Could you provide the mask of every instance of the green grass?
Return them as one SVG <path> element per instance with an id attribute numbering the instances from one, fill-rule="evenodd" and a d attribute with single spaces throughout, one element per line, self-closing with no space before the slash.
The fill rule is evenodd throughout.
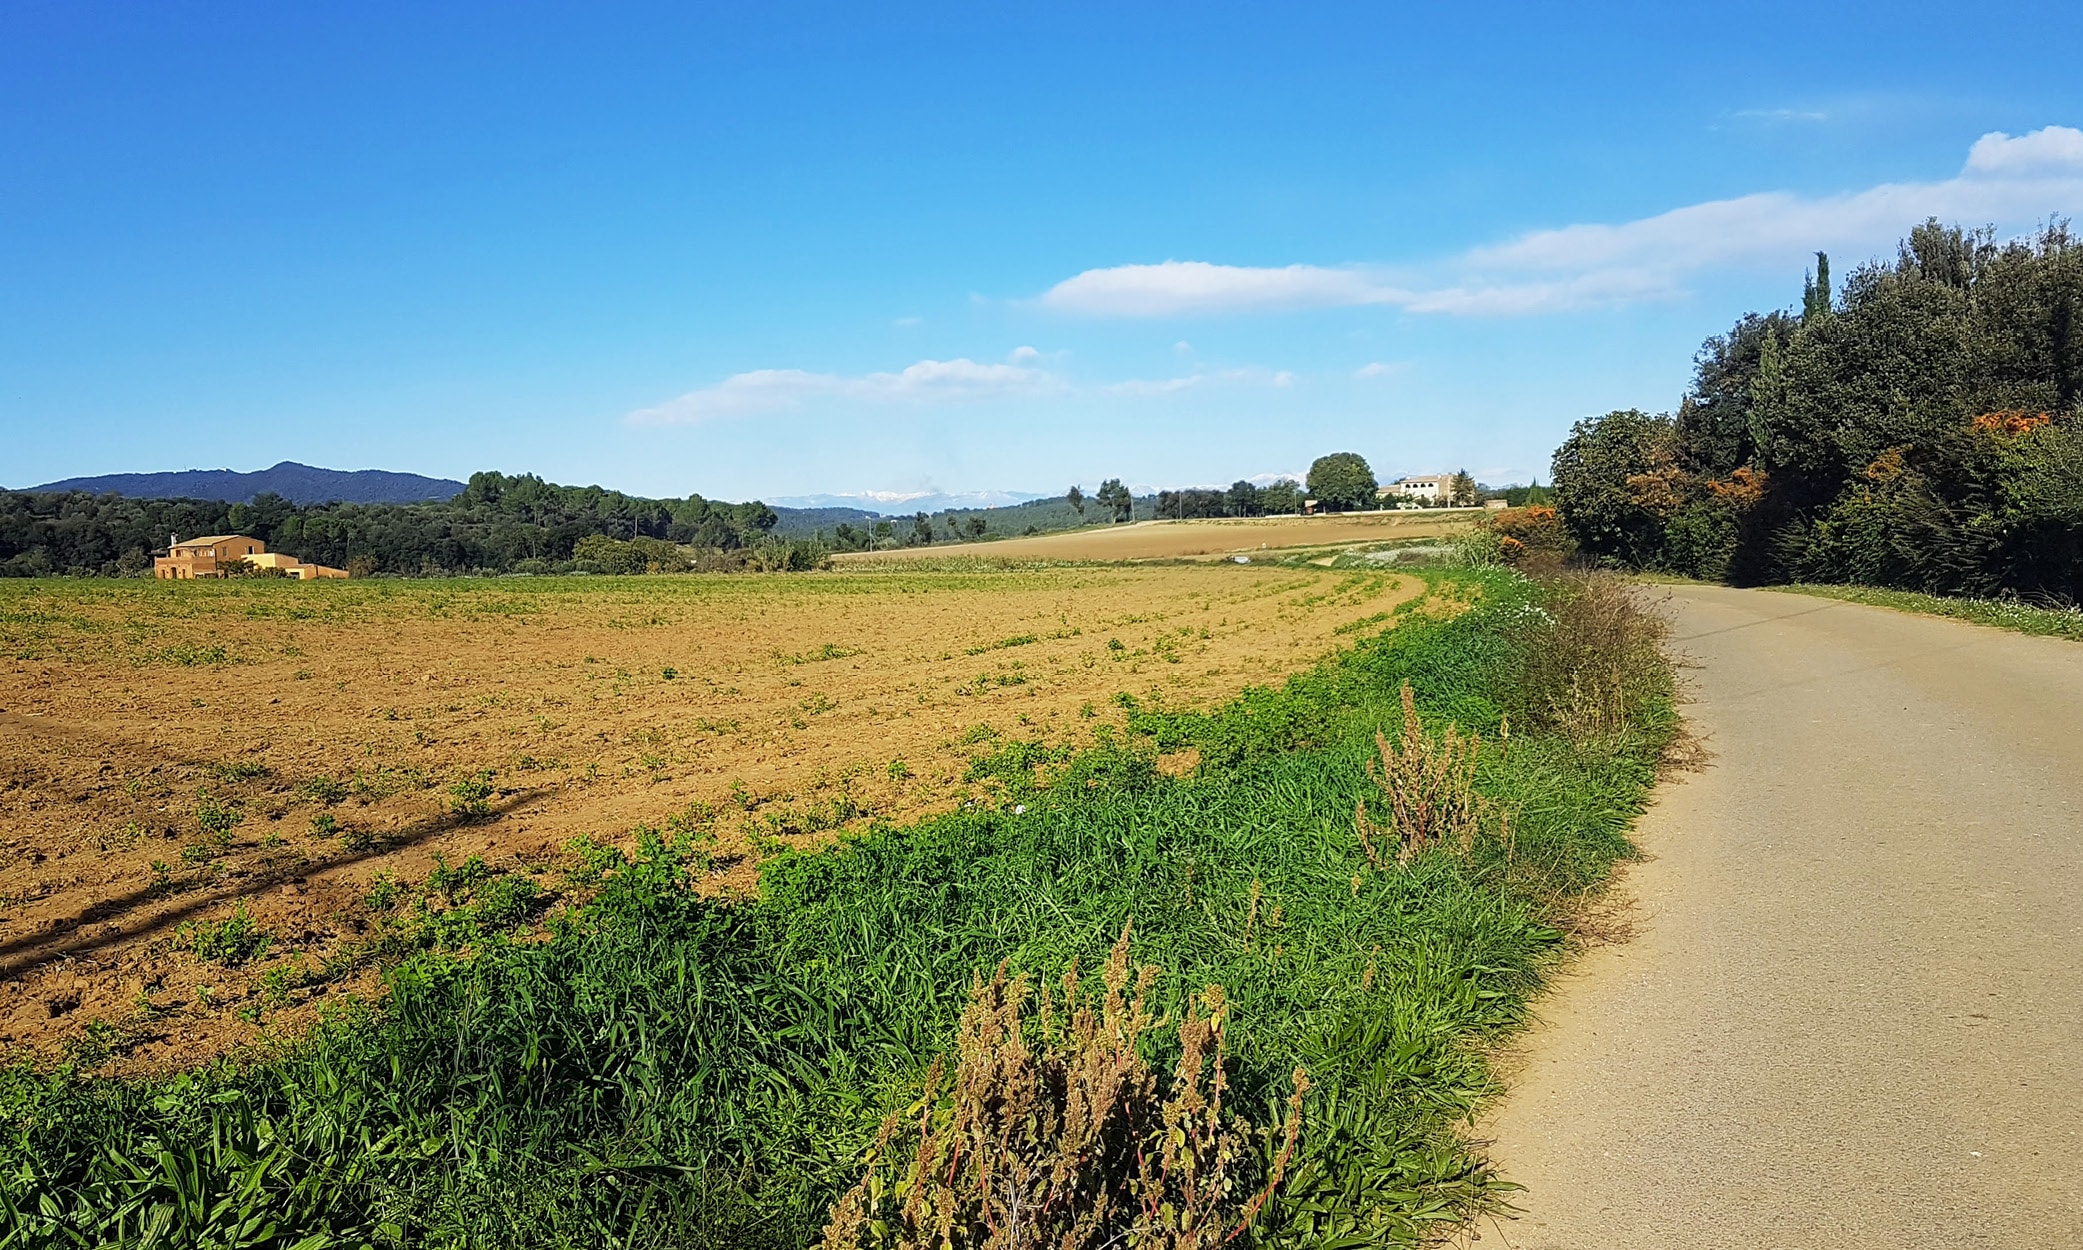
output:
<path id="1" fill-rule="evenodd" d="M 1136 958 L 1165 970 L 1158 991 L 1170 1012 L 1211 982 L 1229 993 L 1232 1096 L 1265 1123 L 1297 1064 L 1312 1074 L 1302 1145 L 1281 1198 L 1239 1244 L 1337 1247 L 1408 1243 L 1483 1203 L 1495 1184 L 1457 1128 L 1492 1088 L 1485 1048 L 1516 1024 L 1560 940 L 1556 911 L 1623 857 L 1673 716 L 1667 696 L 1648 701 L 1629 731 L 1590 743 L 1538 732 L 1519 680 L 1539 592 L 1507 573 L 1425 573 L 1482 596 L 1452 620 L 1416 619 L 1205 716 L 1143 710 L 1131 732 L 1064 760 L 1002 748 L 979 766 L 1020 780 L 1019 800 L 869 832 L 821 853 L 783 853 L 763 864 L 758 902 L 701 898 L 687 883 L 706 855 L 688 829 L 641 833 L 634 858 L 594 846 L 596 897 L 549 920 L 547 940 L 510 939 L 478 922 L 465 949 L 432 944 L 390 970 L 384 1004 L 336 1016 L 290 1049 L 170 1079 L 111 1080 L 17 1066 L 0 1081 L 0 1247 L 119 1242 L 163 1218 L 168 1245 L 800 1247 L 815 1242 L 830 1201 L 852 1181 L 884 1115 L 915 1100 L 929 1064 L 948 1048 L 973 975 L 999 963 L 1051 977 L 1074 959 L 1093 969 L 1132 919 Z M 1485 747 L 1477 787 L 1510 816 L 1513 836 L 1375 871 L 1353 832 L 1376 727 L 1394 724 L 1403 680 L 1434 727 L 1450 720 L 1493 741 L 1502 716 L 1513 717 L 1510 755 Z M 1199 748 L 1200 771 L 1179 779 L 1156 770 L 1157 749 Z M 438 870 L 429 891 L 491 890 L 470 864 Z M 481 906 L 518 921 L 537 900 L 487 896 Z"/>
<path id="2" fill-rule="evenodd" d="M 1944 597 L 1915 592 L 1845 585 L 1799 584 L 1773 588 L 1843 601 L 1881 606 L 1907 612 L 1944 616 L 2029 634 L 2083 641 L 2083 609 L 2072 607 L 2036 607 L 2013 600 Z"/>

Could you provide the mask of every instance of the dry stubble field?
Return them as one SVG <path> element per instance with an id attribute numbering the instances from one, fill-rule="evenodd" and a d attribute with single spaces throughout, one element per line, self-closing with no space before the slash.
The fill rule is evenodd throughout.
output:
<path id="1" fill-rule="evenodd" d="M 1006 741 L 1082 742 L 1121 717 L 1115 694 L 1199 707 L 1306 666 L 1423 589 L 1415 577 L 1264 565 L 1205 564 L 940 572 L 901 567 L 797 575 L 335 583 L 0 582 L 0 1052 L 46 1053 L 99 1021 L 130 1020 L 129 1066 L 158 1069 L 193 1062 L 271 1029 L 296 1029 L 327 999 L 370 986 L 369 970 L 324 980 L 262 1014 L 257 1007 L 269 971 L 336 959 L 369 930 L 364 895 L 385 874 L 410 882 L 473 855 L 556 886 L 555 862 L 575 836 L 611 842 L 690 810 L 715 813 L 717 890 L 751 888 L 759 856 L 825 839 L 848 826 L 992 799 L 964 778 L 969 759 Z M 184 926 L 222 921 L 241 907 L 272 939 L 265 959 L 232 969 L 197 958 Z M 481 812 L 461 811 L 482 779 Z"/>
<path id="2" fill-rule="evenodd" d="M 965 544 L 904 548 L 839 556 L 845 565 L 944 560 L 964 556 L 1023 561 L 1074 560 L 1120 561 L 1134 560 L 1205 559 L 1305 547 L 1336 547 L 1441 537 L 1471 530 L 1483 514 L 1479 509 L 1429 511 L 1393 511 L 1316 515 L 1305 517 L 1218 518 L 1095 526 L 1078 530 Z"/>

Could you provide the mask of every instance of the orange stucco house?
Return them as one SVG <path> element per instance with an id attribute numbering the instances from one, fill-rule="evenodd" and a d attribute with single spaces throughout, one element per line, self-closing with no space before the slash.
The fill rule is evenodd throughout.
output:
<path id="1" fill-rule="evenodd" d="M 222 578 L 228 575 L 224 566 L 240 560 L 255 569 L 279 569 L 289 578 L 303 580 L 326 578 L 344 579 L 350 576 L 345 570 L 301 562 L 290 556 L 268 552 L 262 540 L 238 535 L 219 535 L 180 541 L 177 536 L 171 537 L 168 556 L 155 558 L 154 565 L 155 578 L 164 579 Z"/>

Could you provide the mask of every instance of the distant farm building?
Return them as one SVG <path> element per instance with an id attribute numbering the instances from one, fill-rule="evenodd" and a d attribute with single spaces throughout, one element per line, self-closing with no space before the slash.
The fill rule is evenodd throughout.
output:
<path id="1" fill-rule="evenodd" d="M 281 570 L 279 575 L 298 580 L 329 578 L 345 579 L 350 575 L 345 570 L 302 562 L 288 555 L 268 552 L 262 540 L 239 535 L 217 535 L 182 541 L 176 536 L 171 537 L 168 556 L 155 558 L 154 577 L 173 580 L 223 578 L 238 573 L 247 574 L 269 570 Z"/>
<path id="2" fill-rule="evenodd" d="M 1412 497 L 1430 504 L 1436 504 L 1451 498 L 1453 475 L 1425 475 L 1404 478 L 1379 489 L 1378 495 L 1383 498 L 1402 496 Z"/>

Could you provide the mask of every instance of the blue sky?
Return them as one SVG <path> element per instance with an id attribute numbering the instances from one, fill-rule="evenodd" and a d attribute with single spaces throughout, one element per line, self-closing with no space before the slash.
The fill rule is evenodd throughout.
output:
<path id="1" fill-rule="evenodd" d="M 1498 483 L 1539 473 L 1571 421 L 1616 406 L 1673 407 L 1700 341 L 1746 309 L 1796 302 L 1810 251 L 1827 247 L 1840 274 L 1928 214 L 2013 232 L 2083 208 L 2083 81 L 2065 67 L 2083 32 L 2083 5 L 1441 6 L 1441 11 L 1334 5 L 124 5 L 16 0 L 0 12 L 0 484 L 115 471 L 264 466 L 282 459 L 459 476 L 489 467 L 654 494 L 738 498 L 864 492 L 1201 484 L 1301 468 L 1325 450 L 1358 449 L 1385 474 L 1466 467 Z"/>

